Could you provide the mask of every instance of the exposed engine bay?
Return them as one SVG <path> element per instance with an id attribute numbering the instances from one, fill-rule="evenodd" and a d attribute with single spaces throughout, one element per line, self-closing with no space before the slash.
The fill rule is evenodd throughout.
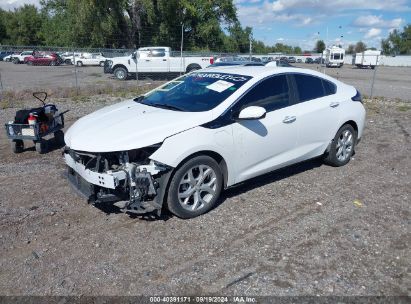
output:
<path id="1" fill-rule="evenodd" d="M 144 213 L 155 211 L 160 214 L 162 207 L 163 199 L 168 179 L 172 168 L 168 166 L 154 161 L 149 158 L 160 146 L 160 144 L 129 151 L 123 151 L 104 153 L 92 153 L 80 151 L 76 151 L 66 147 L 63 153 L 68 169 L 68 177 L 73 186 L 82 194 L 87 197 L 89 203 L 95 204 L 112 202 L 124 212 L 139 213 Z"/>

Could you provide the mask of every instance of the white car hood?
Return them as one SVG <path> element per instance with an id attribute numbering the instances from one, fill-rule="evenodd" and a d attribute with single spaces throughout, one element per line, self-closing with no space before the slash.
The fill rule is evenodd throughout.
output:
<path id="1" fill-rule="evenodd" d="M 195 127 L 212 120 L 212 112 L 183 112 L 164 109 L 148 106 L 130 100 L 107 107 L 103 108 L 80 119 L 71 126 L 66 133 L 65 138 L 66 145 L 72 149 L 81 151 L 94 152 L 101 152 L 124 151 L 140 148 L 163 142 L 165 138 L 186 130 Z"/>

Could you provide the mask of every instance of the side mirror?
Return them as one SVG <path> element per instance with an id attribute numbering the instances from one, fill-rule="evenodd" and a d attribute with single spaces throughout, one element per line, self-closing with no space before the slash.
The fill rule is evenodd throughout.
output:
<path id="1" fill-rule="evenodd" d="M 256 106 L 250 106 L 241 110 L 238 116 L 238 119 L 241 120 L 255 120 L 265 118 L 266 114 L 266 110 L 262 107 Z"/>

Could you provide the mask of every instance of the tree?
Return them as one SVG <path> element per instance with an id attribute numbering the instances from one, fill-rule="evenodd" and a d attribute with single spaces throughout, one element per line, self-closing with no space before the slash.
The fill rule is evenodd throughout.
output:
<path id="1" fill-rule="evenodd" d="M 365 51 L 366 49 L 366 44 L 361 41 L 360 41 L 356 43 L 355 48 L 355 53 L 360 53 Z"/>
<path id="2" fill-rule="evenodd" d="M 2 44 L 6 42 L 7 38 L 8 38 L 7 33 L 6 25 L 4 21 L 5 20 L 7 19 L 7 12 L 1 9 L 0 10 L 0 44 Z"/>
<path id="3" fill-rule="evenodd" d="M 4 24 L 6 28 L 6 35 L 8 43 L 16 45 L 41 45 L 43 41 L 43 38 L 40 31 L 42 24 L 43 20 L 40 13 L 34 5 L 29 5 L 25 4 L 25 5 L 16 9 L 12 12 L 6 12 L 7 19 L 4 20 Z"/>
<path id="4" fill-rule="evenodd" d="M 352 44 L 351 43 L 348 47 L 348 49 L 346 51 L 347 54 L 353 54 L 355 49 L 355 46 Z"/>
<path id="5" fill-rule="evenodd" d="M 317 40 L 314 50 L 317 53 L 322 53 L 325 49 L 325 44 L 323 40 Z"/>
<path id="6" fill-rule="evenodd" d="M 382 39 L 381 42 L 381 47 L 383 54 L 388 55 L 392 53 L 392 50 L 389 39 Z"/>
<path id="7" fill-rule="evenodd" d="M 296 54 L 301 54 L 302 53 L 302 49 L 298 46 L 294 47 L 293 53 Z"/>

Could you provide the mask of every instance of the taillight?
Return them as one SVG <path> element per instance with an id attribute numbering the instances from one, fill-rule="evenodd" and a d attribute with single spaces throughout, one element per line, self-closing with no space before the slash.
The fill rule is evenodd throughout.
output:
<path id="1" fill-rule="evenodd" d="M 362 97 L 359 91 L 357 89 L 356 91 L 356 95 L 351 98 L 353 102 L 354 101 L 358 101 L 362 103 L 363 101 L 362 102 Z"/>
<path id="2" fill-rule="evenodd" d="M 214 63 L 214 57 L 211 57 L 209 61 L 211 65 L 212 64 Z"/>

